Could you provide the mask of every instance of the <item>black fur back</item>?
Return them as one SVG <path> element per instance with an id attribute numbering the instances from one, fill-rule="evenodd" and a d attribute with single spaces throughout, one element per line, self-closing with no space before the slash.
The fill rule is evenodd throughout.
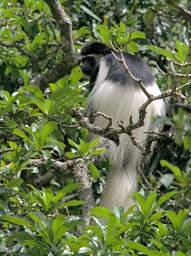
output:
<path id="1" fill-rule="evenodd" d="M 126 53 L 124 53 L 124 56 L 128 67 L 132 74 L 137 78 L 142 80 L 145 86 L 146 86 L 154 81 L 154 77 L 150 68 L 142 59 L 134 55 Z M 131 77 L 125 69 L 122 63 L 121 63 L 117 60 L 113 54 L 110 54 L 105 57 L 106 61 L 110 68 L 108 74 L 107 79 L 110 80 L 117 82 L 120 82 L 120 84 L 136 84 L 136 81 L 131 78 Z"/>

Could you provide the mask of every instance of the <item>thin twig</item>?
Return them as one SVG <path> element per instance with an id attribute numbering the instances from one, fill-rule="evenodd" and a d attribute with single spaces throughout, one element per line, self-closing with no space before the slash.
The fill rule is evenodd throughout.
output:
<path id="1" fill-rule="evenodd" d="M 109 121 L 107 127 L 111 127 L 112 125 L 112 117 L 110 116 L 108 116 L 101 112 L 98 112 L 93 115 L 95 117 L 101 116 L 108 120 Z"/>

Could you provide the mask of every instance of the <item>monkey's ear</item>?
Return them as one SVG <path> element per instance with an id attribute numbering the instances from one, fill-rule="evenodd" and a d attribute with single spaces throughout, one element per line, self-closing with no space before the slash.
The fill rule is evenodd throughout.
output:
<path id="1" fill-rule="evenodd" d="M 111 53 L 111 49 L 106 45 L 102 43 L 96 42 L 92 42 L 94 43 L 88 43 L 83 47 L 81 51 L 81 55 L 88 55 L 92 54 L 101 55 L 106 55 L 110 53 Z"/>

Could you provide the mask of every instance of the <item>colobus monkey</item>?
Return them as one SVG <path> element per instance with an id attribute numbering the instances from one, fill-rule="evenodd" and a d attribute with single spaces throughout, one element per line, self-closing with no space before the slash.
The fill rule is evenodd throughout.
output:
<path id="1" fill-rule="evenodd" d="M 134 123 L 138 120 L 139 109 L 147 99 L 147 97 L 138 84 L 127 72 L 124 67 L 116 58 L 109 47 L 104 44 L 98 42 L 94 42 L 85 45 L 82 49 L 81 53 L 82 57 L 82 64 L 81 66 L 82 72 L 90 77 L 90 93 L 88 101 L 88 117 L 97 112 L 101 112 L 112 117 L 114 127 L 118 127 L 118 122 L 123 121 L 124 125 L 128 125 L 131 117 Z M 137 169 L 141 163 L 141 153 L 139 149 L 133 145 L 129 136 L 121 133 L 119 146 L 116 146 L 114 142 L 109 142 L 109 153 L 112 160 L 112 165 L 106 180 L 106 185 L 101 200 L 101 205 L 112 209 L 114 206 L 127 208 L 133 204 L 130 197 L 132 192 L 136 191 L 137 187 Z M 128 53 L 124 53 L 125 60 L 132 74 L 137 78 L 142 80 L 147 91 L 153 95 L 160 95 L 160 90 L 155 82 L 154 77 L 148 65 L 140 58 L 134 55 Z M 152 102 L 147 108 L 147 112 L 144 124 L 141 128 L 134 130 L 134 134 L 140 144 L 144 144 L 146 137 L 146 133 L 151 129 L 153 117 L 165 115 L 165 106 L 163 100 L 158 100 Z M 105 127 L 108 121 L 100 116 L 94 119 L 94 125 L 101 127 Z M 101 142 L 108 144 L 108 140 L 101 138 Z"/>

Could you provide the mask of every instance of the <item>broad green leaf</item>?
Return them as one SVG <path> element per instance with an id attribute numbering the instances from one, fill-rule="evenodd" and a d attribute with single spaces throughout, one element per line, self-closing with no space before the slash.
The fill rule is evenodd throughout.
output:
<path id="1" fill-rule="evenodd" d="M 175 191 L 171 191 L 173 192 L 169 192 L 165 194 L 161 197 L 160 198 L 157 202 L 157 206 L 159 207 L 160 206 L 169 199 L 174 196 L 177 192 Z"/>
<path id="2" fill-rule="evenodd" d="M 156 212 L 149 218 L 149 222 L 155 221 L 161 219 L 163 216 L 164 215 L 160 212 Z"/>
<path id="3" fill-rule="evenodd" d="M 108 219 L 108 218 L 111 213 L 109 209 L 102 207 L 93 207 L 95 208 L 91 209 L 91 214 L 97 217 L 103 217 Z"/>
<path id="4" fill-rule="evenodd" d="M 188 215 L 189 211 L 188 209 L 181 209 L 183 210 L 179 210 L 178 215 L 177 221 L 179 230 L 181 230 L 183 226 L 185 219 Z"/>
<path id="5" fill-rule="evenodd" d="M 96 180 L 100 175 L 100 173 L 96 166 L 92 163 L 89 163 L 88 166 L 88 168 L 91 172 L 93 179 Z"/>
<path id="6" fill-rule="evenodd" d="M 145 33 L 140 31 L 134 31 L 130 33 L 130 40 L 136 39 L 140 38 L 138 39 L 145 39 Z"/>
<path id="7" fill-rule="evenodd" d="M 108 224 L 106 232 L 106 241 L 107 245 L 112 245 L 113 241 L 115 228 L 116 218 L 113 214 L 110 214 L 108 220 Z"/>
<path id="8" fill-rule="evenodd" d="M 156 201 L 157 193 L 155 192 L 153 192 L 149 194 L 145 201 L 144 208 L 143 208 L 144 210 L 143 211 L 145 215 L 146 218 L 150 218 L 148 217 L 152 214 L 154 206 L 155 199 Z"/>
<path id="9" fill-rule="evenodd" d="M 175 59 L 175 57 L 173 53 L 168 50 L 161 48 L 151 45 L 147 47 L 149 48 L 148 49 L 152 50 L 150 51 L 156 52 L 156 53 L 164 56 L 169 59 Z"/>
<path id="10" fill-rule="evenodd" d="M 77 149 L 79 149 L 79 145 L 74 142 L 73 140 L 68 138 L 68 143 L 72 146 Z"/>
<path id="11" fill-rule="evenodd" d="M 40 135 L 40 144 L 42 148 L 45 144 L 45 142 L 47 138 L 53 131 L 56 127 L 56 123 L 52 121 L 50 122 L 49 122 L 44 126 L 41 128 Z"/>
<path id="12" fill-rule="evenodd" d="M 77 206 L 85 204 L 85 201 L 79 200 L 70 200 L 70 201 L 63 203 L 57 207 L 55 208 L 60 209 L 66 207 Z"/>
<path id="13" fill-rule="evenodd" d="M 48 211 L 51 206 L 51 202 L 53 198 L 53 193 L 52 189 L 48 187 L 49 188 L 43 188 L 42 190 L 43 194 L 42 192 L 42 196 L 44 203 L 45 207 L 45 211 Z"/>
<path id="14" fill-rule="evenodd" d="M 33 40 L 30 46 L 30 50 L 33 52 L 36 51 L 39 47 L 43 47 L 41 46 L 46 43 L 46 34 L 44 33 L 38 33 L 34 39 Z"/>
<path id="15" fill-rule="evenodd" d="M 13 130 L 13 133 L 18 136 L 22 138 L 23 139 L 25 139 L 23 140 L 27 142 L 32 145 L 33 145 L 32 139 L 31 141 L 28 136 L 21 130 L 17 128 Z"/>
<path id="16" fill-rule="evenodd" d="M 98 238 L 99 240 L 103 242 L 104 237 L 103 230 L 97 225 L 90 225 L 85 228 L 88 232 L 90 230 L 94 232 Z"/>
<path id="17" fill-rule="evenodd" d="M 70 79 L 73 85 L 76 85 L 83 76 L 83 74 L 80 68 L 81 67 L 77 67 L 73 68 L 70 75 Z"/>
<path id="18" fill-rule="evenodd" d="M 126 32 L 126 28 L 125 24 L 121 21 L 120 20 L 119 31 L 121 33 L 125 33 Z"/>
<path id="19" fill-rule="evenodd" d="M 11 101 L 12 99 L 12 97 L 8 91 L 4 90 L 0 90 L 0 97 L 2 97 L 7 101 Z"/>
<path id="20" fill-rule="evenodd" d="M 178 52 L 176 56 L 177 56 L 178 60 L 182 63 L 184 63 L 189 54 L 189 46 L 187 44 L 177 40 L 176 43 L 177 52 Z"/>
<path id="21" fill-rule="evenodd" d="M 134 53 L 138 52 L 139 50 L 139 46 L 136 42 L 132 41 L 130 41 L 127 46 L 128 50 L 129 50 Z"/>
<path id="22" fill-rule="evenodd" d="M 145 202 L 145 200 L 141 194 L 137 192 L 133 192 L 133 194 L 137 202 L 140 209 L 141 210 L 145 209 L 144 208 Z"/>
<path id="23" fill-rule="evenodd" d="M 101 22 L 101 19 L 88 8 L 86 6 L 82 5 L 80 5 L 80 8 L 86 13 L 90 16 L 95 19 L 99 22 Z"/>
<path id="24" fill-rule="evenodd" d="M 130 241 L 128 241 L 127 246 L 140 252 L 144 253 L 146 255 L 151 256 L 155 256 L 153 255 L 160 256 L 158 255 L 162 256 L 162 255 L 157 253 L 157 251 L 152 250 L 139 243 Z"/>
<path id="25" fill-rule="evenodd" d="M 152 9 L 150 8 L 148 8 L 143 18 L 144 18 L 144 22 L 147 27 L 147 28 L 151 28 L 152 29 L 153 28 L 155 16 Z"/>
<path id="26" fill-rule="evenodd" d="M 103 43 L 109 44 L 110 38 L 110 31 L 107 25 L 105 24 L 100 24 L 102 25 L 97 25 L 96 28 L 99 33 L 99 34 L 101 37 L 101 39 L 105 42 Z"/>
<path id="27" fill-rule="evenodd" d="M 65 216 L 63 215 L 58 215 L 53 221 L 52 226 L 54 241 L 55 241 L 59 242 L 62 237 L 63 236 L 65 232 L 64 225 Z"/>
<path id="28" fill-rule="evenodd" d="M 170 170 L 176 175 L 174 176 L 181 177 L 182 175 L 182 173 L 179 167 L 175 166 L 171 164 L 167 161 L 165 160 L 161 160 L 160 163 L 162 167 L 166 167 Z"/>
<path id="29" fill-rule="evenodd" d="M 13 216 L 7 215 L 2 217 L 3 220 L 8 222 L 11 223 L 19 225 L 30 228 L 30 229 L 34 230 L 33 225 L 28 221 L 23 218 Z"/>
<path id="30" fill-rule="evenodd" d="M 32 213 L 34 212 L 29 212 L 28 216 L 29 214 L 29 216 L 35 223 L 36 224 L 38 225 L 40 229 L 43 229 L 51 223 L 49 221 L 48 218 L 46 220 L 44 216 L 41 212 L 36 212 Z"/>
<path id="31" fill-rule="evenodd" d="M 172 224 L 174 229 L 175 229 L 177 232 L 178 228 L 177 216 L 175 212 L 168 210 L 167 209 L 166 214 L 167 216 L 170 220 Z"/>
<path id="32" fill-rule="evenodd" d="M 75 190 L 80 188 L 81 186 L 81 184 L 71 184 L 67 186 L 66 186 L 62 189 L 54 196 L 52 200 L 54 201 L 52 202 L 59 202 L 66 194 L 70 193 Z"/>

